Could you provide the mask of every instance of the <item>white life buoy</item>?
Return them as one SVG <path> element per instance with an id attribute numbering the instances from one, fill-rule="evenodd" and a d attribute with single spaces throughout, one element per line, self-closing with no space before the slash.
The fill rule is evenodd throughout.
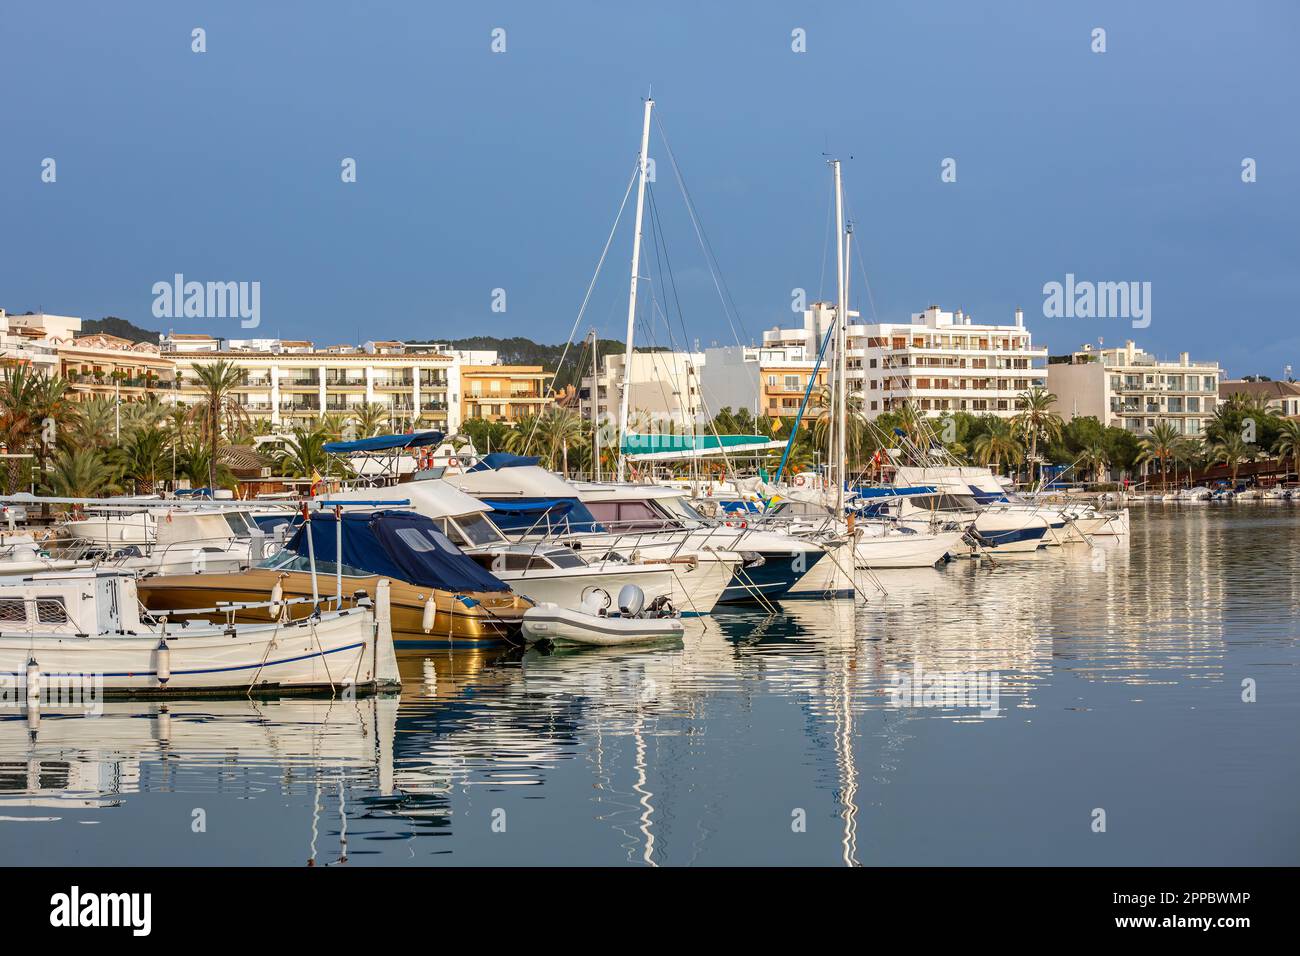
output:
<path id="1" fill-rule="evenodd" d="M 457 458 L 453 457 L 449 459 L 449 467 L 454 468 L 458 468 L 458 462 Z"/>
<path id="2" fill-rule="evenodd" d="M 794 476 L 794 484 L 799 487 L 805 487 L 807 484 L 807 477 L 806 473 L 800 473 Z"/>

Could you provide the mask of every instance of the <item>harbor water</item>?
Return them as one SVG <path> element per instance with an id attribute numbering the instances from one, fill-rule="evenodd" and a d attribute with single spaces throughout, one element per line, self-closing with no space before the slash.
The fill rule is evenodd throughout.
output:
<path id="1" fill-rule="evenodd" d="M 715 865 L 1119 864 L 1300 864 L 1300 625 L 1300 505 L 1284 502 L 1137 506 L 1128 540 L 1072 545 L 990 562 L 957 561 L 933 570 L 880 573 L 867 601 L 791 601 L 777 611 L 731 610 L 689 623 L 685 641 L 662 646 L 521 652 L 440 650 L 401 652 L 401 698 L 353 700 L 106 702 L 97 714 L 49 709 L 32 716 L 14 702 L 0 714 L 0 857 L 8 864 L 484 865 L 489 864 Z"/>

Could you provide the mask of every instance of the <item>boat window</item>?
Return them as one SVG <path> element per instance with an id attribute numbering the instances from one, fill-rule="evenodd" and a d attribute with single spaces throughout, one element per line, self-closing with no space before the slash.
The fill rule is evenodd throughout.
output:
<path id="1" fill-rule="evenodd" d="M 675 518 L 682 519 L 697 525 L 702 525 L 707 523 L 703 515 L 690 505 L 685 498 L 679 497 L 657 499 L 657 504 Z"/>
<path id="2" fill-rule="evenodd" d="M 0 623 L 26 623 L 27 618 L 25 600 L 18 598 L 2 598 L 0 602 Z"/>
<path id="3" fill-rule="evenodd" d="M 231 531 L 237 535 L 247 534 L 248 530 L 241 520 L 241 516 L 237 513 L 229 512 L 223 512 L 222 516 Z"/>
<path id="4" fill-rule="evenodd" d="M 563 568 L 576 568 L 585 566 L 586 562 L 580 557 L 568 549 L 555 549 L 546 552 L 546 556 L 556 567 Z"/>
<path id="5" fill-rule="evenodd" d="M 398 528 L 395 533 L 408 547 L 417 552 L 428 552 L 434 550 L 434 543 L 430 538 L 426 538 L 419 528 Z"/>
<path id="6" fill-rule="evenodd" d="M 285 559 L 274 565 L 263 564 L 262 567 L 270 567 L 276 570 L 306 572 L 311 573 L 310 557 L 286 551 L 281 553 L 280 557 L 288 555 Z M 316 570 L 318 577 L 333 577 L 337 575 L 339 566 L 332 562 L 317 559 L 316 564 Z M 368 577 L 373 576 L 370 572 L 344 564 L 342 568 L 343 575 L 349 577 Z"/>
<path id="7" fill-rule="evenodd" d="M 45 624 L 63 624 L 68 622 L 68 617 L 63 597 L 59 596 L 50 596 L 36 598 L 38 622 Z"/>
<path id="8" fill-rule="evenodd" d="M 588 506 L 597 520 L 618 530 L 657 529 L 663 528 L 667 522 L 665 516 L 645 501 L 594 502 Z"/>
<path id="9" fill-rule="evenodd" d="M 502 541 L 502 536 L 482 514 L 478 513 L 459 516 L 449 523 L 454 528 L 458 529 L 469 544 L 478 545 L 496 543 Z M 458 544 L 463 543 L 448 529 L 449 536 Z"/>

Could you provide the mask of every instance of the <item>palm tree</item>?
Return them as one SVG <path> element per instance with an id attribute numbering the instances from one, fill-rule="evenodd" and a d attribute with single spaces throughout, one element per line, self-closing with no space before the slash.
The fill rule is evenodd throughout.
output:
<path id="1" fill-rule="evenodd" d="M 204 487 L 206 482 L 211 482 L 205 486 L 212 489 L 233 486 L 236 482 L 232 471 L 226 463 L 213 459 L 209 446 L 200 440 L 194 440 L 178 453 L 177 476 L 188 479 L 192 487 Z"/>
<path id="2" fill-rule="evenodd" d="M 52 459 L 50 468 L 44 479 L 42 487 L 48 494 L 58 497 L 89 498 L 113 494 L 121 491 L 118 469 L 104 453 L 92 447 L 60 450 Z"/>
<path id="3" fill-rule="evenodd" d="M 311 426 L 293 428 L 290 434 L 283 437 L 284 446 L 275 455 L 276 464 L 281 473 L 291 477 L 310 477 L 314 475 L 324 476 L 342 471 L 342 463 L 324 450 L 324 445 L 334 437 L 321 423 Z"/>
<path id="4" fill-rule="evenodd" d="M 1040 437 L 1049 442 L 1060 439 L 1063 423 L 1061 416 L 1050 409 L 1058 401 L 1056 396 L 1039 385 L 1019 394 L 1017 401 L 1020 410 L 1013 420 L 1017 431 L 1029 439 L 1030 479 L 1034 479 L 1033 470 L 1037 462 L 1037 447 Z"/>
<path id="5" fill-rule="evenodd" d="M 121 447 L 123 475 L 135 484 L 136 492 L 142 494 L 151 494 L 170 467 L 171 453 L 167 433 L 157 428 L 138 428 L 132 430 Z"/>
<path id="6" fill-rule="evenodd" d="M 357 406 L 352 410 L 348 422 L 354 426 L 354 433 L 356 438 L 367 438 L 376 436 L 384 433 L 389 429 L 391 416 L 391 408 L 383 403 L 366 403 Z"/>
<path id="7" fill-rule="evenodd" d="M 11 454 L 20 455 L 28 448 L 39 428 L 38 410 L 37 406 L 40 388 L 37 378 L 26 365 L 6 368 L 0 384 L 0 440 Z M 23 458 L 15 457 L 8 460 L 6 488 L 8 494 L 16 493 L 22 481 Z"/>
<path id="8" fill-rule="evenodd" d="M 1279 465 L 1283 464 L 1286 458 L 1290 457 L 1293 468 L 1300 462 L 1300 420 L 1292 419 L 1285 419 L 1279 423 L 1279 432 L 1272 449 L 1279 457 Z"/>
<path id="9" fill-rule="evenodd" d="M 567 476 L 569 468 L 569 447 L 583 447 L 588 442 L 586 424 L 576 411 L 552 405 L 541 416 L 539 427 L 539 437 L 550 452 L 550 458 L 553 468 L 557 452 L 560 459 L 563 473 Z"/>
<path id="10" fill-rule="evenodd" d="M 852 394 L 846 397 L 847 426 L 845 436 L 845 445 L 847 458 L 846 467 L 855 462 L 860 463 L 869 442 L 862 395 Z M 824 444 L 828 441 L 831 428 L 838 418 L 838 400 L 829 386 L 823 386 L 814 390 L 810 400 L 810 407 L 815 413 L 813 431 L 816 442 Z M 832 450 L 828 449 L 827 459 L 831 458 Z"/>
<path id="11" fill-rule="evenodd" d="M 1012 424 L 1004 419 L 993 419 L 989 424 L 989 429 L 975 440 L 974 450 L 977 460 L 984 465 L 993 462 L 995 470 L 1000 470 L 1002 462 L 1006 461 L 1010 466 L 1023 458 L 1024 449 L 1016 437 L 1016 431 Z"/>
<path id="12" fill-rule="evenodd" d="M 247 421 L 247 413 L 236 399 L 235 391 L 242 383 L 243 371 L 230 361 L 223 359 L 209 365 L 195 365 L 193 369 L 197 385 L 201 393 L 199 401 L 190 408 L 191 419 L 197 423 L 200 439 L 206 447 L 209 472 L 208 487 L 216 488 L 219 444 L 223 432 L 233 435 L 238 424 Z"/>
<path id="13" fill-rule="evenodd" d="M 1232 482 L 1235 487 L 1240 466 L 1243 462 L 1253 460 L 1258 452 L 1257 447 L 1244 441 L 1238 433 L 1228 435 L 1213 444 L 1211 450 L 1214 460 L 1228 465 L 1231 471 Z"/>
<path id="14" fill-rule="evenodd" d="M 1093 470 L 1094 480 L 1099 484 L 1104 481 L 1103 474 L 1110 464 L 1109 452 L 1104 444 L 1100 442 L 1094 442 L 1082 450 L 1081 459 L 1085 466 Z"/>
<path id="15" fill-rule="evenodd" d="M 1168 421 L 1158 421 L 1147 436 L 1141 440 L 1138 461 L 1159 461 L 1163 485 L 1167 488 L 1167 473 L 1166 462 L 1173 457 L 1182 438 L 1177 429 Z"/>

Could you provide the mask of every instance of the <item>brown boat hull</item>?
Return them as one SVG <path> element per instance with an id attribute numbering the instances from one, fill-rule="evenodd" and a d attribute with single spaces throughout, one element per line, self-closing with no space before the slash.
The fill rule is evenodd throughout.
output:
<path id="1" fill-rule="evenodd" d="M 513 592 L 478 592 L 459 595 L 391 579 L 390 600 L 393 639 L 400 646 L 456 646 L 460 644 L 483 645 L 517 641 L 523 612 L 532 604 Z M 139 597 L 148 611 L 159 612 L 213 608 L 223 603 L 267 603 L 278 580 L 285 600 L 313 597 L 310 573 L 254 568 L 234 574 L 161 575 L 141 578 L 138 584 Z M 373 596 L 378 577 L 343 577 L 343 605 L 350 606 L 359 595 Z M 235 622 L 265 622 L 269 615 L 267 607 L 235 610 Z M 336 578 L 322 575 L 318 577 L 319 595 L 331 607 L 335 602 Z M 423 626 L 426 602 L 432 594 L 437 608 L 432 629 L 426 632 Z M 311 602 L 286 605 L 286 609 L 295 620 L 306 616 L 312 612 Z M 231 618 L 228 611 L 195 615 L 218 623 Z M 478 601 L 477 606 L 468 607 L 460 600 L 460 596 Z"/>

